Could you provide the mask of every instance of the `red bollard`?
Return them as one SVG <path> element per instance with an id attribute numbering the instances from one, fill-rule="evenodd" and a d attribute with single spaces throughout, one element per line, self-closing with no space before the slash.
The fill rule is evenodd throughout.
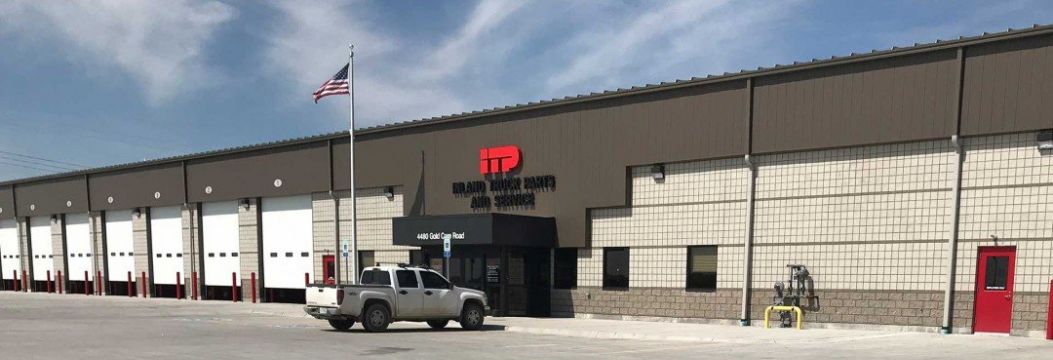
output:
<path id="1" fill-rule="evenodd" d="M 1046 340 L 1053 340 L 1053 279 L 1050 282 L 1050 295 L 1049 306 L 1047 314 L 1047 329 Z"/>
<path id="2" fill-rule="evenodd" d="M 86 296 L 90 294 L 89 290 L 90 288 L 88 271 L 84 271 L 84 293 Z M 96 278 L 96 281 L 98 281 L 98 278 Z"/>
<path id="3" fill-rule="evenodd" d="M 13 274 L 13 290 L 15 291 L 19 291 L 19 281 L 18 274 L 17 270 L 12 270 Z"/>
<path id="4" fill-rule="evenodd" d="M 257 298 L 256 289 L 256 276 L 255 272 L 250 273 L 251 279 L 251 290 L 252 294 L 251 299 L 252 297 L 252 303 L 256 303 Z"/>
<path id="5" fill-rule="evenodd" d="M 132 273 L 130 271 L 128 272 L 127 273 L 127 281 L 126 285 L 127 291 L 127 296 L 132 297 L 133 288 L 132 281 L 133 281 L 132 277 Z"/>
<path id="6" fill-rule="evenodd" d="M 181 300 L 182 298 L 182 290 L 181 277 L 181 273 L 177 272 L 176 279 L 176 298 Z"/>
<path id="7" fill-rule="evenodd" d="M 96 289 L 96 295 L 102 296 L 103 292 L 103 288 L 101 271 L 97 271 L 95 279 Z"/>
<path id="8" fill-rule="evenodd" d="M 56 281 L 57 287 L 57 292 L 60 294 L 64 293 L 63 292 L 63 288 L 62 273 L 61 271 L 57 271 Z"/>
<path id="9" fill-rule="evenodd" d="M 27 276 L 28 278 L 28 272 L 25 270 L 23 270 L 22 275 L 22 288 L 23 292 L 28 292 L 28 281 Z"/>
<path id="10" fill-rule="evenodd" d="M 237 302 L 237 285 L 236 272 L 232 272 L 232 300 L 233 302 Z"/>
<path id="11" fill-rule="evenodd" d="M 49 270 L 48 269 L 46 273 L 47 279 L 47 293 L 52 293 L 52 284 L 51 271 Z"/>
<path id="12" fill-rule="evenodd" d="M 192 272 L 192 300 L 197 300 L 198 298 L 198 291 L 197 280 L 198 282 L 197 272 Z"/>
<path id="13" fill-rule="evenodd" d="M 142 295 L 140 295 L 144 298 L 148 298 L 149 296 L 147 286 L 147 281 L 146 274 L 145 272 L 141 272 L 142 283 L 141 287 L 142 289 Z"/>
<path id="14" fill-rule="evenodd" d="M 305 273 L 304 280 L 305 278 L 305 287 L 309 285 L 310 284 L 310 280 L 309 273 Z"/>

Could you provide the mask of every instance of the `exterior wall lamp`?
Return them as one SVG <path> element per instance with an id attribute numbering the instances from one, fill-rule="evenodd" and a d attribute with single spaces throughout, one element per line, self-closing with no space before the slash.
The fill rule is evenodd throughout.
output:
<path id="1" fill-rule="evenodd" d="M 142 214 L 142 209 L 138 207 L 137 207 L 133 209 L 133 214 L 136 219 L 141 218 Z"/>
<path id="2" fill-rule="evenodd" d="M 393 186 L 388 186 L 384 188 L 384 194 L 386 198 L 390 201 L 394 200 L 394 195 L 395 195 Z"/>
<path id="3" fill-rule="evenodd" d="M 665 168 L 664 164 L 656 164 L 651 167 L 651 172 L 653 179 L 657 182 L 662 182 L 665 178 Z"/>
<path id="4" fill-rule="evenodd" d="M 52 224 L 57 224 L 58 220 L 58 215 L 56 214 L 52 214 L 50 217 Z"/>
<path id="5" fill-rule="evenodd" d="M 251 205 L 250 201 L 248 198 L 244 198 L 239 201 L 239 205 L 246 211 L 248 211 L 250 209 L 250 205 Z"/>
<path id="6" fill-rule="evenodd" d="M 1038 151 L 1053 151 L 1053 130 L 1045 130 L 1037 133 L 1036 139 L 1038 143 Z"/>

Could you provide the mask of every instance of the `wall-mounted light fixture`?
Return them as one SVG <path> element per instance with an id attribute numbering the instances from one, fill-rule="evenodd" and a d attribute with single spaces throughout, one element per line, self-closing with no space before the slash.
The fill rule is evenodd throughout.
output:
<path id="1" fill-rule="evenodd" d="M 58 216 L 56 214 L 52 214 L 50 217 L 51 222 L 54 224 L 56 224 L 58 220 Z"/>
<path id="2" fill-rule="evenodd" d="M 133 209 L 133 214 L 136 219 L 141 218 L 142 214 L 142 212 L 141 208 L 138 207 Z"/>
<path id="3" fill-rule="evenodd" d="M 388 186 L 384 188 L 384 194 L 385 196 L 389 201 L 394 199 L 394 189 L 392 186 Z"/>
<path id="4" fill-rule="evenodd" d="M 651 172 L 652 176 L 655 181 L 661 181 L 665 179 L 665 168 L 663 164 L 656 164 L 651 166 Z"/>
<path id="5" fill-rule="evenodd" d="M 250 210 L 249 209 L 251 204 L 249 199 L 247 198 L 242 198 L 239 203 L 242 208 L 246 211 Z"/>
<path id="6" fill-rule="evenodd" d="M 1037 133 L 1036 139 L 1038 143 L 1037 147 L 1041 151 L 1053 151 L 1053 130 L 1045 130 Z"/>

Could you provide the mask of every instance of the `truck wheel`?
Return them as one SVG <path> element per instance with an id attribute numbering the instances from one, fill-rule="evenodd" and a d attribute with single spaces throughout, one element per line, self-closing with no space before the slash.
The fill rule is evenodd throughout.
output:
<path id="1" fill-rule="evenodd" d="M 374 304 L 369 306 L 363 314 L 362 319 L 362 324 L 366 331 L 371 332 L 378 332 L 386 330 L 390 321 L 390 313 L 385 305 L 379 304 Z"/>
<path id="2" fill-rule="evenodd" d="M 431 328 L 436 329 L 442 329 L 446 327 L 449 322 L 448 318 L 443 320 L 428 320 L 427 323 Z"/>
<path id="3" fill-rule="evenodd" d="M 484 308 L 480 305 L 476 303 L 468 303 L 463 307 L 459 322 L 462 328 L 469 330 L 477 330 L 481 328 L 483 324 L 485 316 Z"/>
<path id="4" fill-rule="evenodd" d="M 330 319 L 328 321 L 331 327 L 337 330 L 342 331 L 346 331 L 350 329 L 354 324 L 355 320 L 350 320 Z"/>

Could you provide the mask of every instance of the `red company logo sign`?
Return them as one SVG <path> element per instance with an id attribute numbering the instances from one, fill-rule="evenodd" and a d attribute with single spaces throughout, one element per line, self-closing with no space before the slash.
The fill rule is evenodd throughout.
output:
<path id="1" fill-rule="evenodd" d="M 480 173 L 484 175 L 499 173 L 506 173 L 519 166 L 521 158 L 520 149 L 514 145 L 493 147 L 480 149 Z"/>

